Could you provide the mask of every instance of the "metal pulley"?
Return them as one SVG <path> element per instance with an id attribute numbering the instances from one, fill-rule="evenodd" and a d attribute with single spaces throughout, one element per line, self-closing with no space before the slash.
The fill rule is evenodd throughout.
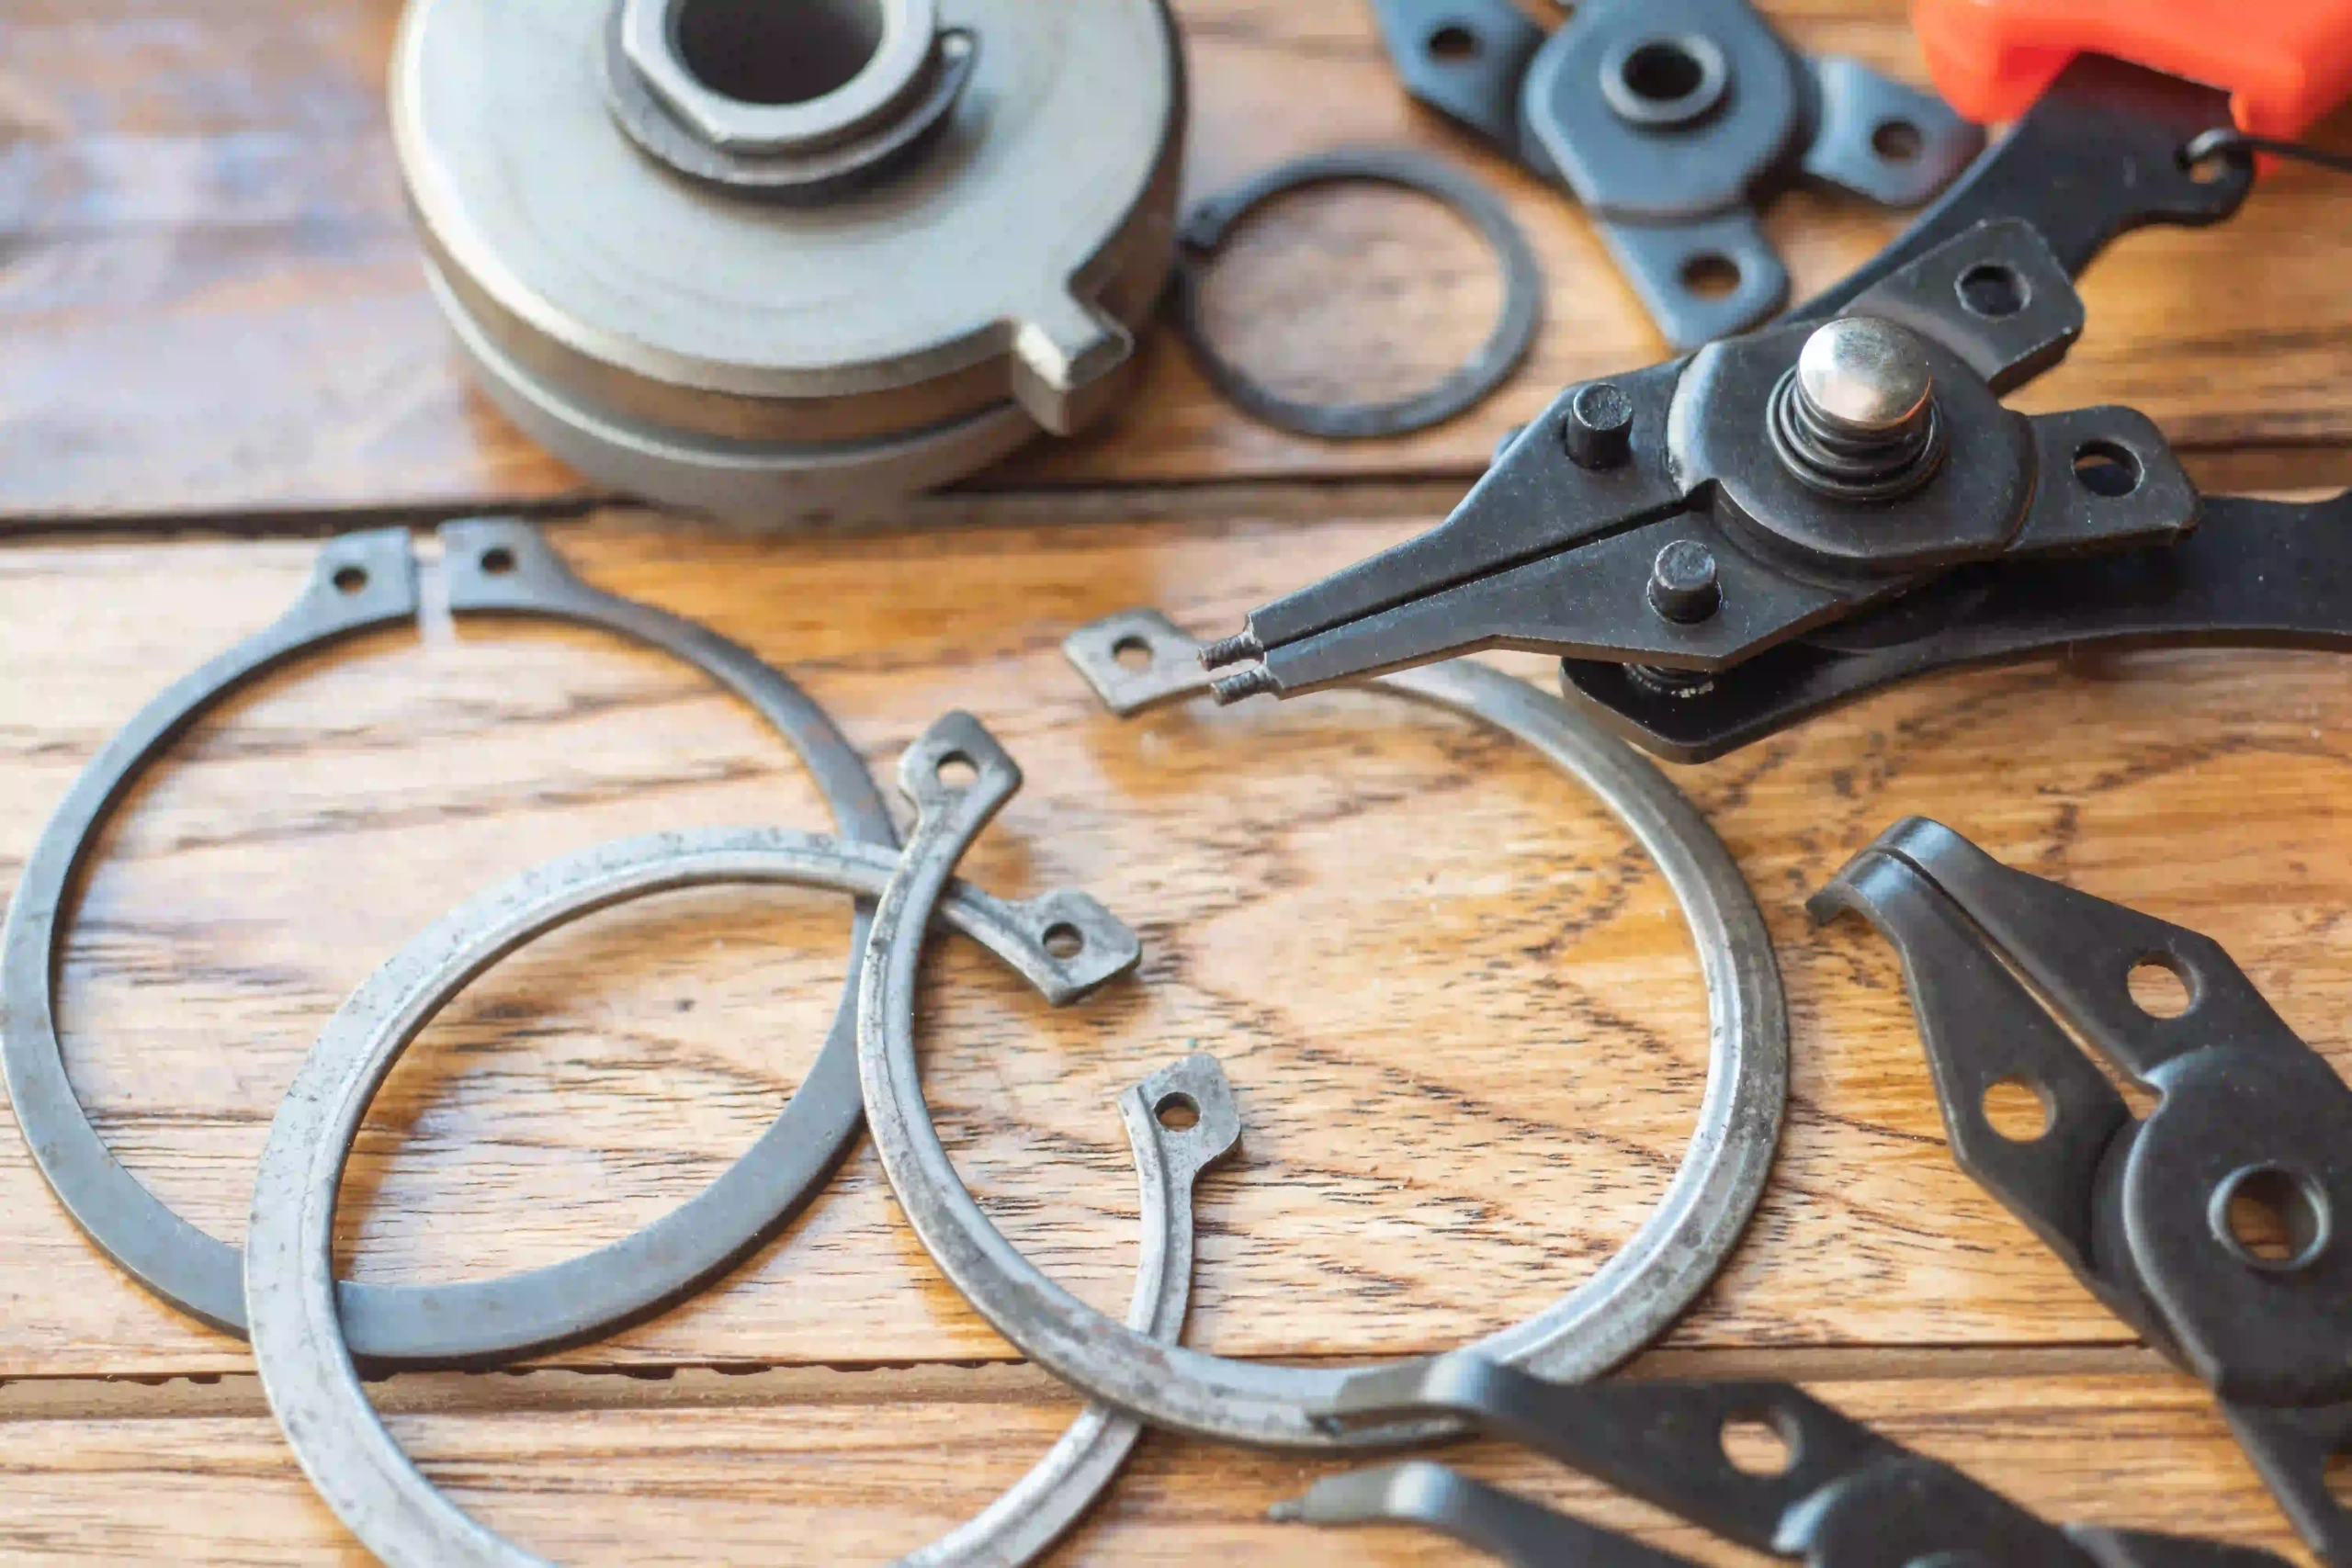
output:
<path id="1" fill-rule="evenodd" d="M 1113 405 L 1171 262 L 1186 102 L 1180 39 L 1163 0 L 410 0 L 392 67 L 390 120 L 434 289 L 486 392 L 523 430 L 589 478 L 665 502 L 753 520 L 914 491 L 982 468 L 1040 433 L 1076 433 Z"/>

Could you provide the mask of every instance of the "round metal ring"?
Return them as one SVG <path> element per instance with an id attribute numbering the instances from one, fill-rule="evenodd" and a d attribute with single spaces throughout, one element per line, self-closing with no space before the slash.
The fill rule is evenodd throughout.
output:
<path id="1" fill-rule="evenodd" d="M 202 714 L 267 671 L 365 631 L 415 619 L 420 586 L 405 528 L 344 535 L 323 547 L 304 595 L 276 623 L 207 663 L 152 700 L 86 766 L 35 844 L 0 936 L 0 1054 L 17 1121 L 44 1178 L 89 1239 L 149 1292 L 211 1326 L 242 1337 L 246 1321 L 239 1251 L 191 1225 L 152 1195 L 108 1151 L 75 1097 L 65 1069 L 54 1015 L 54 981 L 66 927 L 65 900 L 105 821 L 143 771 Z M 377 1363 L 464 1365 L 492 1361 L 584 1340 L 658 1312 L 724 1270 L 786 1224 L 846 1153 L 861 1124 L 849 976 L 828 1040 L 780 1116 L 718 1182 L 639 1235 L 561 1264 L 496 1279 L 422 1286 L 345 1285 L 343 1309 L 356 1352 Z M 679 616 L 595 590 L 574 577 L 534 528 L 515 519 L 456 522 L 439 528 L 450 612 L 554 619 L 602 629 L 682 659 L 746 702 L 797 750 L 846 837 L 888 851 L 897 843 L 894 827 L 862 759 L 828 716 L 792 682 L 745 649 Z M 852 940 L 862 941 L 871 909 L 859 906 Z"/>
<path id="2" fill-rule="evenodd" d="M 918 806 L 918 823 L 877 909 L 860 977 L 859 1061 L 871 1135 L 901 1208 L 933 1259 L 999 1333 L 1065 1382 L 1158 1427 L 1241 1445 L 1317 1450 L 1389 1446 L 1461 1433 L 1453 1419 L 1336 1428 L 1330 1408 L 1356 1369 L 1292 1367 L 1241 1361 L 1141 1339 L 1049 1280 L 998 1232 L 955 1173 L 922 1098 L 913 1031 L 913 1000 L 927 913 L 964 849 L 1021 783 L 1018 768 L 975 719 L 954 714 L 935 726 L 900 759 L 900 788 Z M 1682 906 L 1696 942 L 1711 1006 L 1710 1066 L 1697 1130 L 1658 1209 L 1594 1277 L 1527 1321 L 1477 1341 L 1476 1353 L 1561 1382 L 1596 1377 L 1632 1354 L 1668 1325 L 1711 1281 L 1742 1235 L 1768 1178 L 1785 1107 L 1788 1060 L 1785 1003 L 1769 932 L 1736 865 L 1698 811 L 1647 760 L 1539 690 L 1485 665 L 1459 660 L 1381 678 L 1379 687 L 1487 722 L 1528 741 L 1594 791 L 1652 856 Z M 1116 616 L 1074 635 L 1065 649 L 1117 712 L 1199 692 L 1205 682 L 1191 640 L 1154 612 Z M 951 759 L 969 763 L 977 777 L 958 790 L 938 775 Z M 1150 655 L 1144 670 L 1126 671 L 1115 657 L 1139 646 Z"/>
<path id="3" fill-rule="evenodd" d="M 1393 436 L 1429 428 L 1467 411 L 1491 394 L 1516 369 L 1533 344 L 1544 311 L 1544 274 L 1532 245 L 1500 198 L 1465 174 L 1429 154 L 1408 149 L 1363 148 L 1317 153 L 1274 168 L 1198 205 L 1181 227 L 1172 305 L 1175 324 L 1213 388 L 1244 412 L 1265 423 L 1305 435 L 1337 440 Z M 1495 329 L 1472 356 L 1432 388 L 1384 402 L 1323 404 L 1292 399 L 1269 389 L 1213 345 L 1202 315 L 1203 276 L 1241 220 L 1277 196 L 1306 186 L 1353 182 L 1384 184 L 1420 193 L 1446 206 L 1477 230 L 1503 270 L 1504 300 Z"/>
<path id="4" fill-rule="evenodd" d="M 536 935 L 619 902 L 672 889 L 729 882 L 783 882 L 871 896 L 891 877 L 896 858 L 879 848 L 772 829 L 662 834 L 604 846 L 532 870 L 441 919 L 362 984 L 324 1028 L 275 1118 L 257 1179 L 245 1268 L 254 1356 L 264 1389 L 289 1445 L 318 1492 L 363 1544 L 391 1568 L 546 1568 L 543 1561 L 480 1526 L 430 1484 L 386 1430 L 368 1402 L 345 1336 L 331 1255 L 334 1215 L 344 1168 L 370 1100 L 410 1042 L 469 980 Z M 1239 1121 L 1215 1059 L 1195 1055 L 1151 1076 L 1120 1099 L 1141 1187 L 1142 1251 L 1128 1323 L 1138 1335 L 1176 1337 L 1186 1312 L 1193 1250 L 1192 1196 L 1196 1174 L 1233 1148 Z M 1023 1564 L 1061 1536 L 1109 1483 L 1141 1433 L 1137 1422 L 1091 1404 L 1036 1467 L 973 1521 L 900 1562 L 901 1568 Z M 1014 906 L 959 885 L 939 914 L 1005 957 L 1059 1004 L 1133 967 L 1140 953 L 1130 931 L 1086 895 L 1066 892 Z M 1172 1095 L 1199 1108 L 1193 1128 L 1166 1129 L 1156 1111 Z M 1080 946 L 1067 961 L 1046 953 L 1046 933 L 1076 931 Z"/>

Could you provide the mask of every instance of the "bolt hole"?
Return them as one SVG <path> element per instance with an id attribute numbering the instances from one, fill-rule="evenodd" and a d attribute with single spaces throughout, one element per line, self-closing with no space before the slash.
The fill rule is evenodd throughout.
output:
<path id="1" fill-rule="evenodd" d="M 1128 636 L 1119 639 L 1113 647 L 1113 656 L 1122 668 L 1131 672 L 1140 672 L 1148 670 L 1153 661 L 1153 654 L 1149 642 L 1138 636 Z"/>
<path id="2" fill-rule="evenodd" d="M 1199 1105 L 1191 1096 L 1179 1092 L 1171 1092 L 1162 1097 L 1154 1107 L 1155 1116 L 1161 1126 L 1172 1131 L 1188 1130 L 1197 1125 L 1200 1119 Z"/>
<path id="3" fill-rule="evenodd" d="M 493 547 L 483 552 L 479 562 L 481 571 L 491 575 L 503 575 L 514 570 L 517 559 L 511 549 L 503 546 Z"/>
<path id="4" fill-rule="evenodd" d="M 878 51 L 886 28 L 883 0 L 676 0 L 671 21 L 673 46 L 682 65 L 710 92 L 751 105 L 779 106 L 808 102 L 836 91 L 854 78 Z"/>
<path id="5" fill-rule="evenodd" d="M 1795 1443 L 1775 1417 L 1742 1414 L 1726 1419 L 1721 1430 L 1721 1445 L 1726 1460 L 1742 1473 L 1761 1478 L 1785 1475 L 1796 1460 Z"/>
<path id="6" fill-rule="evenodd" d="M 1896 118 L 1880 122 L 1871 135 L 1871 149 L 1883 161 L 1897 164 L 1907 164 L 1917 160 L 1925 149 L 1925 137 L 1919 127 L 1907 120 Z"/>
<path id="7" fill-rule="evenodd" d="M 1962 304 L 1974 314 L 1990 319 L 2003 319 L 2020 312 L 2030 299 L 2030 290 L 2022 276 L 2007 265 L 1985 263 L 1972 267 L 1958 279 L 1957 289 Z"/>
<path id="8" fill-rule="evenodd" d="M 2136 962 L 2127 975 L 2127 987 L 2132 1002 L 2151 1017 L 2168 1019 L 2185 1014 L 2194 1003 L 2195 992 L 2187 971 L 2168 954 L 2148 954 Z"/>
<path id="9" fill-rule="evenodd" d="M 2233 158 L 2228 152 L 2215 152 L 2192 160 L 2184 146 L 2177 158 L 2181 169 L 2191 183 L 2200 186 L 2211 186 L 2224 178 L 2233 167 Z"/>
<path id="10" fill-rule="evenodd" d="M 1620 72 L 1624 84 L 1634 96 L 1654 104 L 1669 104 L 1687 98 L 1699 90 L 1705 79 L 1705 66 L 1689 48 L 1675 40 L 1657 40 L 1641 44 L 1626 56 Z"/>
<path id="11" fill-rule="evenodd" d="M 1085 948 L 1085 937 L 1078 927 L 1069 922 L 1057 922 L 1044 932 L 1042 944 L 1047 954 L 1058 960 L 1067 960 L 1078 956 Z"/>
<path id="12" fill-rule="evenodd" d="M 960 791 L 967 788 L 977 782 L 978 772 L 977 765 L 968 756 L 959 751 L 951 751 L 939 759 L 935 772 L 939 783 L 947 789 Z"/>
<path id="13" fill-rule="evenodd" d="M 2139 487 L 2143 472 L 2136 455 L 2120 444 L 2105 440 L 2086 441 L 2076 451 L 2072 464 L 2077 481 L 2094 495 L 2109 500 L 2128 496 Z"/>
<path id="14" fill-rule="evenodd" d="M 1448 63 L 1457 64 L 1475 60 L 1482 51 L 1481 39 L 1472 28 L 1460 22 L 1443 24 L 1430 33 L 1426 41 L 1426 51 L 1433 59 Z"/>
<path id="15" fill-rule="evenodd" d="M 1730 257 L 1719 253 L 1706 253 L 1687 258 L 1678 272 L 1680 284 L 1687 292 L 1703 299 L 1719 299 L 1728 297 L 1738 288 L 1741 278 L 1740 267 Z"/>
<path id="16" fill-rule="evenodd" d="M 2007 1077 L 1987 1087 L 1981 1104 L 1985 1121 L 2000 1137 L 2015 1143 L 2034 1143 L 2047 1134 L 2054 1120 L 2054 1109 L 2047 1090 L 2039 1083 L 2018 1077 Z"/>
<path id="17" fill-rule="evenodd" d="M 2330 1224 L 2324 1192 L 2311 1179 L 2275 1165 L 2245 1168 L 2231 1176 L 2216 1192 L 2214 1220 L 2217 1234 L 2242 1259 L 2261 1269 L 2298 1269 L 2313 1260 L 2325 1244 Z"/>
<path id="18" fill-rule="evenodd" d="M 354 565 L 347 565 L 338 569 L 333 575 L 331 580 L 334 587 L 340 592 L 347 595 L 357 592 L 368 583 L 368 574 L 364 568 Z"/>

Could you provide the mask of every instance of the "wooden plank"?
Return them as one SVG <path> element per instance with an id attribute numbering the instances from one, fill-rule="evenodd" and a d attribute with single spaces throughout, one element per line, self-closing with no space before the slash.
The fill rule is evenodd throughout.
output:
<path id="1" fill-rule="evenodd" d="M 1 0 L 0 115 L 11 135 L 0 177 L 0 520 L 314 513 L 336 507 L 457 509 L 572 499 L 582 487 L 469 396 L 426 298 L 401 209 L 379 106 L 392 1 Z M 1505 426 L 1530 417 L 1563 382 L 1657 358 L 1662 349 L 1578 212 L 1411 110 L 1385 65 L 1364 0 L 1183 0 L 1195 88 L 1190 185 L 1204 193 L 1292 153 L 1347 142 L 1410 141 L 1474 164 L 1506 190 L 1539 245 L 1551 284 L 1550 316 L 1537 354 L 1500 397 L 1447 428 L 1404 441 L 1335 446 L 1297 440 L 1255 426 L 1216 400 L 1165 334 L 1149 343 L 1143 396 L 1102 433 L 1019 459 L 982 481 L 994 487 L 1475 472 Z M 2183 443 L 2340 445 L 2352 434 L 2344 368 L 2352 310 L 2337 276 L 2341 237 L 2352 225 L 2352 186 L 2314 172 L 2283 170 L 2231 227 L 2134 237 L 2090 274 L 2091 332 L 2074 362 L 2023 400 L 2032 407 L 2138 401 Z M 1328 395 L 1427 384 L 1481 337 L 1496 292 L 1474 242 L 1452 221 L 1411 198 L 1342 192 L 1285 203 L 1242 237 L 1210 291 L 1219 338 L 1280 386 Z M 1796 41 L 1921 77 L 1898 0 L 1777 0 L 1769 6 Z M 1781 203 L 1770 223 L 1804 291 L 1867 256 L 1894 223 L 1846 202 L 1801 195 Z"/>
<path id="2" fill-rule="evenodd" d="M 1639 1224 L 1678 1161 L 1701 1095 L 1706 1024 L 1692 952 L 1665 888 L 1595 804 L 1508 740 L 1368 694 L 1111 720 L 1057 656 L 1068 628 L 1121 605 L 1157 601 L 1202 633 L 1229 628 L 1247 605 L 1404 534 L 1396 519 L 1129 521 L 765 542 L 616 513 L 556 536 L 593 581 L 702 619 L 796 671 L 879 767 L 946 707 L 979 712 L 1025 763 L 1030 782 L 970 865 L 1002 891 L 1082 885 L 1138 926 L 1149 954 L 1140 982 L 1055 1014 L 961 943 L 944 949 L 923 1024 L 929 1087 L 962 1170 L 1011 1237 L 1092 1302 L 1123 1303 L 1133 1274 L 1133 1179 L 1111 1100 L 1138 1076 L 1195 1046 L 1225 1057 L 1248 1124 L 1242 1157 L 1206 1182 L 1194 1342 L 1236 1354 L 1362 1356 L 1439 1348 L 1524 1316 L 1586 1275 Z M 2007 860 L 2215 934 L 2305 1035 L 2346 1063 L 2352 826 L 2342 814 L 2352 696 L 2329 657 L 2179 652 L 2030 666 L 1913 685 L 1677 779 L 1704 808 L 1751 878 L 1781 949 L 1797 1050 L 1791 1127 L 1771 1193 L 1727 1277 L 1673 1336 L 1679 1346 L 2116 1344 L 2124 1331 L 1951 1163 L 1892 953 L 1859 926 L 1809 931 L 1801 899 L 1902 813 L 1941 816 Z M 382 639 L 273 682 L 190 738 L 128 807 L 88 886 L 62 970 L 67 1052 L 76 1083 L 134 1174 L 218 1235 L 235 1236 L 272 1105 L 318 1025 L 372 966 L 458 898 L 546 856 L 623 833 L 714 821 L 821 822 L 809 790 L 750 718 L 683 671 L 568 633 L 445 627 Z M 842 917 L 821 900 L 719 890 L 604 915 L 502 965 L 436 1025 L 391 1078 L 345 1190 L 348 1247 L 365 1278 L 448 1278 L 554 1261 L 644 1224 L 709 1180 L 771 1118 L 812 1051 L 842 974 Z M 162 682 L 266 619 L 296 591 L 313 549 L 300 541 L 79 546 L 62 539 L 0 551 L 0 881 L 87 755 Z M 808 1216 L 708 1296 L 568 1361 L 583 1366 L 895 1362 L 1008 1353 L 933 1274 L 862 1152 Z M 242 1348 L 180 1322 L 100 1262 L 51 1201 L 12 1133 L 0 1135 L 0 1376 L 233 1371 Z"/>
<path id="3" fill-rule="evenodd" d="M 983 1506 L 1053 1441 L 1076 1407 L 1033 1371 L 1007 1369 L 838 1375 L 825 1381 L 732 1378 L 673 1397 L 659 1385 L 627 1384 L 625 1396 L 539 1388 L 554 1378 L 401 1379 L 379 1389 L 392 1430 L 464 1507 L 529 1549 L 566 1564 L 878 1562 L 923 1543 Z M 226 1399 L 134 1389 L 148 1411 L 0 1421 L 0 1562 L 288 1564 L 367 1560 L 308 1487 L 250 1390 Z M 2303 1557 L 2199 1390 L 2170 1375 L 1917 1379 L 1813 1384 L 1816 1394 L 2055 1519 L 2203 1534 Z M 1047 1561 L 1059 1564 L 1351 1562 L 1425 1568 L 1488 1561 L 1435 1536 L 1397 1527 L 1333 1535 L 1265 1520 L 1266 1507 L 1344 1463 L 1227 1450 L 1154 1436 L 1098 1512 Z M 1769 1562 L 1521 1451 L 1485 1442 L 1447 1449 L 1441 1457 L 1468 1472 L 1711 1565 Z"/>

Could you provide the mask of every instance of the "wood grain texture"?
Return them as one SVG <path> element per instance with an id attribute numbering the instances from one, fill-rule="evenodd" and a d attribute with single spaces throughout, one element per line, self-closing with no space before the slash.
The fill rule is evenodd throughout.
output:
<path id="1" fill-rule="evenodd" d="M 773 1374 L 647 1397 L 653 1409 L 551 1387 L 555 1374 L 470 1381 L 405 1377 L 385 1386 L 390 1428 L 464 1507 L 520 1543 L 565 1564 L 880 1562 L 925 1542 L 984 1506 L 1065 1427 L 1076 1407 L 1025 1369 L 917 1374 L 870 1372 L 769 1388 Z M 1815 1393 L 2057 1520 L 2208 1533 L 2303 1558 L 2199 1389 L 2168 1375 L 2079 1376 L 1813 1383 Z M 197 1398 L 177 1416 L 62 1416 L 0 1422 L 0 1562 L 300 1564 L 367 1561 L 308 1487 L 251 1394 Z M 1449 1568 L 1487 1561 L 1434 1535 L 1396 1527 L 1334 1534 L 1266 1521 L 1266 1507 L 1344 1464 L 1227 1450 L 1152 1436 L 1102 1507 L 1050 1557 L 1056 1565 L 1361 1562 L 1368 1568 Z M 1442 1457 L 1469 1473 L 1713 1566 L 1769 1562 L 1518 1450 L 1483 1442 L 1449 1448 Z"/>
<path id="2" fill-rule="evenodd" d="M 0 519 L 47 520 L 447 508 L 576 499 L 582 482 L 534 450 L 468 391 L 424 289 L 401 207 L 379 104 L 395 0 L 0 0 Z M 1549 317 L 1536 354 L 1499 397 L 1447 427 L 1403 441 L 1332 446 L 1259 428 L 1217 400 L 1164 333 L 1148 343 L 1142 395 L 1100 432 L 1018 458 L 979 481 L 992 487 L 1475 472 L 1504 427 L 1530 417 L 1564 382 L 1659 358 L 1663 348 L 1573 204 L 1483 155 L 1409 106 L 1385 66 L 1365 0 L 1182 0 L 1195 97 L 1188 184 L 1201 195 L 1294 153 L 1354 141 L 1414 142 L 1474 166 L 1505 191 L 1536 243 L 1550 282 Z M 2342 237 L 2352 225 L 2352 184 L 2292 168 L 2270 176 L 2243 216 L 2219 231 L 2148 232 L 2120 244 L 2086 280 L 2092 328 L 2071 363 L 2020 400 L 2031 408 L 2133 401 L 2185 445 L 2341 446 L 2352 433 L 2344 349 L 2352 339 L 2352 298 L 2339 286 Z M 1286 201 L 1245 232 L 1216 276 L 1211 305 L 1220 341 L 1278 385 L 1319 396 L 1427 385 L 1482 336 L 1496 296 L 1487 264 L 1460 226 L 1415 198 L 1352 193 Z M 1775 208 L 1769 226 L 1804 292 L 1830 281 L 1874 250 L 1895 220 L 1843 200 L 1797 194 Z M 1897 0 L 1775 0 L 1766 6 L 1802 47 L 1857 55 L 1917 81 L 1922 72 Z"/>
<path id="3" fill-rule="evenodd" d="M 1583 792 L 1505 739 L 1368 694 L 1114 721 L 1058 658 L 1061 633 L 1115 606 L 1158 601 L 1195 629 L 1402 534 L 1396 521 L 1129 523 L 762 543 L 619 513 L 554 535 L 593 581 L 705 620 L 796 672 L 880 767 L 944 708 L 967 706 L 999 729 L 1031 780 L 969 866 L 1001 891 L 1082 885 L 1138 927 L 1148 954 L 1139 981 L 1057 1013 L 961 943 L 943 948 L 923 1020 L 928 1083 L 959 1166 L 1010 1236 L 1098 1305 L 1122 1303 L 1132 1273 L 1133 1177 L 1110 1101 L 1125 1085 L 1190 1048 L 1216 1051 L 1237 1083 L 1246 1125 L 1243 1156 L 1205 1183 L 1194 1343 L 1241 1355 L 1390 1355 L 1442 1347 L 1525 1316 L 1592 1269 L 1639 1224 L 1679 1159 L 1702 1092 L 1706 1021 L 1689 939 L 1660 880 Z M 1781 949 L 1797 1053 L 1791 1126 L 1771 1193 L 1733 1268 L 1673 1339 L 1683 1346 L 2110 1343 L 2125 1333 L 1951 1162 L 1891 950 L 1859 926 L 1808 931 L 1801 900 L 1889 820 L 1915 810 L 1946 818 L 2005 859 L 2216 935 L 2312 1042 L 2343 1060 L 2352 861 L 2342 811 L 2352 709 L 2337 661 L 2316 655 L 2177 654 L 2023 667 L 1917 684 L 1677 779 L 1705 809 L 1751 879 Z M 121 817 L 84 898 L 62 967 L 62 1017 L 74 1079 L 133 1173 L 214 1234 L 235 1237 L 272 1105 L 320 1022 L 376 963 L 458 897 L 560 851 L 658 825 L 822 818 L 806 785 L 749 718 L 687 672 L 573 633 L 447 629 L 381 638 L 278 678 L 187 739 Z M 550 1262 L 644 1224 L 713 1177 L 781 1105 L 831 1010 L 843 966 L 843 915 L 817 897 L 716 890 L 611 912 L 511 959 L 449 1010 L 393 1075 L 345 1189 L 347 1250 L 364 1278 L 447 1278 Z M 275 613 L 312 553 L 304 542 L 68 546 L 0 552 L 0 867 L 17 864 L 82 760 L 161 682 Z M 593 1365 L 895 1362 L 1008 1353 L 933 1273 L 862 1153 L 806 1218 L 711 1295 L 567 1360 Z M 14 1136 L 0 1136 L 0 1376 L 233 1371 L 243 1351 L 149 1303 L 94 1255 L 53 1205 Z"/>

